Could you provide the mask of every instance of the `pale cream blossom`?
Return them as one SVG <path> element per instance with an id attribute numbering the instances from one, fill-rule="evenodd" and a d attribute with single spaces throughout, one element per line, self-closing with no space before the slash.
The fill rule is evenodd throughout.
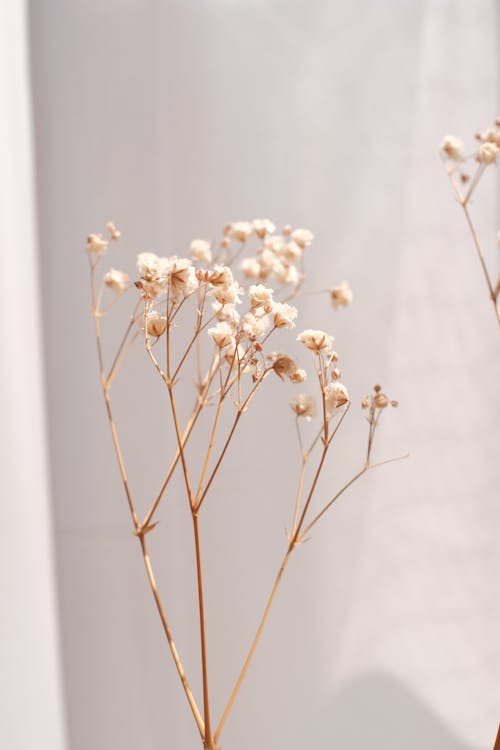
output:
<path id="1" fill-rule="evenodd" d="M 229 225 L 227 229 L 227 234 L 232 238 L 242 243 L 246 242 L 252 233 L 252 223 L 245 221 L 238 221 L 240 222 L 235 222 Z"/>
<path id="2" fill-rule="evenodd" d="M 206 263 L 210 263 L 212 260 L 211 244 L 209 241 L 201 239 L 196 239 L 191 242 L 190 247 L 190 254 L 193 259 Z"/>
<path id="3" fill-rule="evenodd" d="M 492 127 L 483 132 L 479 134 L 478 138 L 483 142 L 489 142 L 494 144 L 500 147 L 500 131 L 496 128 Z"/>
<path id="4" fill-rule="evenodd" d="M 272 355 L 273 362 L 272 366 L 275 373 L 283 380 L 285 376 L 291 378 L 292 375 L 297 372 L 297 364 L 295 360 L 286 354 L 276 353 Z"/>
<path id="5" fill-rule="evenodd" d="M 441 144 L 441 151 L 449 158 L 457 161 L 462 159 L 464 151 L 464 145 L 463 141 L 459 138 L 455 136 L 451 135 L 446 135 L 443 140 Z"/>
<path id="6" fill-rule="evenodd" d="M 185 297 L 194 292 L 198 287 L 198 281 L 195 270 L 190 259 L 173 256 L 170 260 L 170 268 L 168 269 L 169 281 L 171 287 L 170 296 L 172 300 L 176 300 L 181 296 Z"/>
<path id="7" fill-rule="evenodd" d="M 235 326 L 239 325 L 240 320 L 240 316 L 234 304 L 227 304 L 221 303 L 215 300 L 212 305 L 212 309 L 214 310 L 217 320 L 221 321 L 225 321 Z"/>
<path id="8" fill-rule="evenodd" d="M 286 243 L 281 235 L 277 235 L 267 236 L 264 242 L 265 249 L 269 250 L 277 255 L 280 255 L 284 253 L 286 248 Z"/>
<path id="9" fill-rule="evenodd" d="M 352 291 L 347 281 L 342 281 L 340 285 L 332 289 L 330 293 L 332 304 L 334 308 L 338 308 L 340 306 L 348 306 L 351 304 L 353 295 L 352 296 Z"/>
<path id="10" fill-rule="evenodd" d="M 241 269 L 243 273 L 247 278 L 256 279 L 260 278 L 261 274 L 261 266 L 257 259 L 253 257 L 242 260 Z"/>
<path id="11" fill-rule="evenodd" d="M 320 330 L 306 329 L 297 336 L 297 340 L 314 353 L 318 353 L 322 351 L 327 351 L 331 349 L 333 342 L 333 337 Z"/>
<path id="12" fill-rule="evenodd" d="M 87 239 L 86 251 L 92 255 L 98 256 L 103 255 L 106 251 L 109 245 L 109 241 L 103 238 L 102 234 L 90 234 Z"/>
<path id="13" fill-rule="evenodd" d="M 233 283 L 215 287 L 214 292 L 213 292 L 216 299 L 220 304 L 229 305 L 239 304 L 241 301 L 240 295 L 244 292 L 243 288 L 239 286 L 238 282 L 234 281 Z"/>
<path id="14" fill-rule="evenodd" d="M 272 234 L 275 230 L 275 225 L 268 219 L 254 219 L 252 223 L 253 227 L 253 231 L 255 232 L 256 236 L 262 239 L 268 234 Z"/>
<path id="15" fill-rule="evenodd" d="M 249 290 L 250 302 L 252 308 L 258 308 L 262 307 L 266 308 L 271 306 L 273 302 L 273 289 L 262 284 L 252 285 Z"/>
<path id="16" fill-rule="evenodd" d="M 311 245 L 314 238 L 314 234 L 308 229 L 303 228 L 299 228 L 292 231 L 291 236 L 292 238 L 299 247 L 303 249 Z"/>
<path id="17" fill-rule="evenodd" d="M 150 310 L 146 317 L 146 325 L 147 333 L 152 336 L 159 337 L 165 332 L 167 323 L 167 318 L 155 310 Z"/>
<path id="18" fill-rule="evenodd" d="M 269 315 L 263 315 L 259 317 L 255 316 L 252 312 L 247 312 L 242 319 L 242 330 L 249 338 L 258 338 L 265 334 L 270 326 Z"/>
<path id="19" fill-rule="evenodd" d="M 327 418 L 331 418 L 335 414 L 337 410 L 346 405 L 349 401 L 349 396 L 346 388 L 341 382 L 334 382 L 329 384 L 324 388 L 325 404 Z"/>
<path id="20" fill-rule="evenodd" d="M 117 240 L 121 237 L 121 232 L 120 232 L 112 221 L 109 221 L 106 226 L 106 228 L 110 235 L 112 240 Z"/>
<path id="21" fill-rule="evenodd" d="M 305 370 L 300 368 L 298 368 L 295 372 L 290 375 L 290 381 L 295 384 L 301 383 L 305 381 L 307 378 L 307 374 Z"/>
<path id="22" fill-rule="evenodd" d="M 295 262 L 301 257 L 303 249 L 296 241 L 292 241 L 284 245 L 283 255 L 286 259 L 292 262 Z"/>
<path id="23" fill-rule="evenodd" d="M 165 282 L 169 264 L 167 258 L 161 257 L 154 253 L 149 251 L 140 253 L 137 257 L 137 267 L 141 278 L 147 281 L 157 280 L 161 277 L 165 277 Z"/>
<path id="24" fill-rule="evenodd" d="M 288 328 L 290 329 L 295 327 L 295 321 L 298 313 L 297 308 L 287 303 L 275 303 L 273 309 L 273 320 L 276 328 Z"/>
<path id="25" fill-rule="evenodd" d="M 499 148 L 495 143 L 485 142 L 480 147 L 476 155 L 476 159 L 480 164 L 489 165 L 495 163 L 497 159 Z"/>
<path id="26" fill-rule="evenodd" d="M 290 402 L 290 406 L 297 416 L 304 417 L 309 419 L 316 415 L 316 403 L 314 398 L 307 394 L 297 394 Z"/>
<path id="27" fill-rule="evenodd" d="M 296 266 L 292 264 L 280 262 L 276 262 L 273 267 L 273 276 L 281 283 L 286 285 L 297 286 L 302 279 L 302 275 Z"/>
<path id="28" fill-rule="evenodd" d="M 104 283 L 113 291 L 118 294 L 120 294 L 126 290 L 129 286 L 129 277 L 127 273 L 123 271 L 112 268 L 104 275 Z"/>
<path id="29" fill-rule="evenodd" d="M 211 274 L 210 279 L 210 283 L 214 286 L 227 286 L 233 284 L 234 280 L 233 275 L 231 268 L 227 266 L 215 265 Z"/>
<path id="30" fill-rule="evenodd" d="M 235 342 L 232 325 L 224 321 L 220 321 L 213 327 L 208 329 L 208 334 L 219 348 L 223 348 L 229 346 L 234 346 Z"/>

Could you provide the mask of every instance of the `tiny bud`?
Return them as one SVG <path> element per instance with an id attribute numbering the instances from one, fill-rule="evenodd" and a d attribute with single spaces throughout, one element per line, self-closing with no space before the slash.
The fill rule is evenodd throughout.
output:
<path id="1" fill-rule="evenodd" d="M 111 221 L 109 221 L 106 226 L 107 231 L 110 233 L 112 241 L 113 240 L 117 240 L 121 237 L 121 232 L 116 228 L 115 224 Z"/>
<path id="2" fill-rule="evenodd" d="M 381 386 L 378 384 L 377 383 L 374 387 L 374 391 L 377 393 L 379 393 L 381 390 Z"/>
<path id="3" fill-rule="evenodd" d="M 227 236 L 222 239 L 220 244 L 221 248 L 225 249 L 229 248 L 230 244 L 230 240 Z"/>
<path id="4" fill-rule="evenodd" d="M 362 409 L 364 409 L 369 408 L 370 404 L 370 399 L 367 397 L 362 400 L 361 405 Z"/>
<path id="5" fill-rule="evenodd" d="M 390 401 L 391 406 L 395 408 L 398 407 L 398 401 L 396 400 L 391 400 L 391 403 Z"/>
<path id="6" fill-rule="evenodd" d="M 303 369 L 297 369 L 296 371 L 289 376 L 290 382 L 294 383 L 295 384 L 301 383 L 305 381 L 307 377 L 307 372 Z"/>
<path id="7" fill-rule="evenodd" d="M 376 408 L 380 409 L 384 409 L 385 408 L 389 405 L 389 401 L 388 397 L 384 394 L 380 392 L 378 392 L 373 401 Z"/>
<path id="8" fill-rule="evenodd" d="M 339 379 L 341 377 L 341 373 L 339 369 L 337 368 L 333 368 L 331 372 L 332 379 L 335 380 Z"/>

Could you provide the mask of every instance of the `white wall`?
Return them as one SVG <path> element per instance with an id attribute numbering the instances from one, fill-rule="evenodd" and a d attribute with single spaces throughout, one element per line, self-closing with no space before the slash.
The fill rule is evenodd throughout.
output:
<path id="1" fill-rule="evenodd" d="M 194 236 L 215 236 L 227 221 L 259 215 L 312 228 L 318 238 L 310 261 L 311 287 L 348 278 L 356 294 L 353 310 L 335 316 L 328 306 L 311 302 L 302 321 L 333 330 L 342 359 L 344 378 L 357 402 L 377 379 L 402 403 L 381 432 L 381 456 L 411 450 L 411 461 L 385 469 L 351 493 L 293 561 L 254 664 L 222 741 L 223 749 L 278 748 L 455 748 L 492 747 L 497 728 L 499 695 L 498 500 L 498 334 L 464 225 L 437 157 L 438 142 L 447 130 L 468 136 L 498 114 L 497 19 L 493 0 L 309 2 L 139 2 L 32 0 L 31 25 L 44 312 L 53 489 L 64 662 L 71 750 L 197 748 L 197 737 L 165 649 L 122 496 L 99 392 L 83 248 L 85 236 L 112 217 L 123 230 L 122 257 L 110 262 L 131 268 L 136 251 L 182 252 Z M 282 530 L 288 519 L 291 437 L 278 457 L 272 453 L 274 422 L 287 419 L 280 390 L 270 392 L 241 431 L 241 453 L 228 456 L 227 473 L 205 515 L 210 663 L 216 703 L 220 710 L 256 623 L 284 544 Z M 196 671 L 198 648 L 192 588 L 192 547 L 184 508 L 174 495 L 152 544 L 177 639 L 190 674 Z M 144 499 L 156 488 L 162 457 L 145 451 L 143 434 L 159 441 L 163 433 L 154 387 L 137 400 L 133 379 L 116 382 L 116 400 L 123 430 L 131 480 Z M 322 489 L 325 494 L 359 464 L 364 428 L 361 414 L 353 409 L 346 435 Z M 492 249 L 497 222 L 493 176 L 477 206 Z M 270 447 L 258 457 L 256 489 L 244 456 L 260 440 L 259 419 L 270 433 Z"/>

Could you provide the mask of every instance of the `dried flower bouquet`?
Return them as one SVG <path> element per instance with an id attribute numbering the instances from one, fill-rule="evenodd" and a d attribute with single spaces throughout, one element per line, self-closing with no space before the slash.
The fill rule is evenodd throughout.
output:
<path id="1" fill-rule="evenodd" d="M 333 337 L 320 330 L 303 330 L 297 337 L 311 363 L 316 397 L 299 392 L 290 402 L 299 448 L 298 485 L 292 508 L 284 555 L 250 648 L 220 717 L 214 722 L 210 697 L 201 548 L 200 522 L 215 477 L 221 469 L 240 422 L 261 387 L 270 376 L 299 385 L 307 379 L 307 372 L 291 355 L 270 348 L 277 331 L 289 331 L 296 326 L 297 308 L 293 305 L 304 293 L 304 260 L 314 239 L 310 230 L 285 227 L 280 235 L 268 219 L 228 224 L 216 249 L 206 240 L 193 240 L 189 258 L 163 257 L 144 251 L 137 258 L 137 274 L 132 282 L 126 272 L 110 269 L 99 282 L 96 274 L 109 245 L 121 236 L 112 222 L 107 225 L 107 235 L 90 234 L 86 247 L 90 268 L 92 304 L 102 389 L 114 446 L 135 533 L 139 543 L 150 586 L 173 660 L 205 749 L 218 750 L 221 733 L 249 667 L 291 555 L 340 496 L 369 470 L 399 458 L 376 462 L 372 458 L 375 434 L 383 411 L 397 403 L 389 399 L 378 386 L 362 402 L 368 424 L 366 452 L 355 475 L 313 512 L 311 503 L 333 441 L 350 408 L 349 392 L 341 382 L 337 354 L 333 349 Z M 137 503 L 128 480 L 109 393 L 134 341 L 141 342 L 155 372 L 164 384 L 176 447 L 159 491 L 142 518 Z M 202 704 L 199 708 L 175 645 L 168 618 L 155 579 L 148 549 L 148 536 L 157 526 L 158 512 L 177 467 L 182 475 L 188 509 L 192 519 L 196 570 L 201 657 Z M 105 364 L 100 322 L 116 301 L 126 296 L 134 296 L 133 307 L 122 338 L 109 366 Z M 195 381 L 195 404 L 185 424 L 180 421 L 177 385 L 187 370 Z M 203 414 L 210 424 L 204 455 L 198 465 L 187 454 L 187 444 Z M 349 305 L 353 296 L 346 281 L 327 292 L 334 307 Z M 173 342 L 183 328 L 188 337 L 181 355 L 175 355 Z M 307 442 L 302 423 L 313 420 L 318 410 L 318 423 Z M 222 435 L 222 413 L 229 414 L 230 426 Z M 239 266 L 241 280 L 236 279 L 235 265 Z M 249 248 L 254 240 L 258 246 L 250 253 Z"/>
<path id="2" fill-rule="evenodd" d="M 480 264 L 487 287 L 489 297 L 492 303 L 498 324 L 500 325 L 500 274 L 494 279 L 488 267 L 483 249 L 470 210 L 471 201 L 487 168 L 497 164 L 498 157 L 500 150 L 500 118 L 497 118 L 493 126 L 485 131 L 474 134 L 479 146 L 470 153 L 465 154 L 465 148 L 463 140 L 453 135 L 445 136 L 440 149 L 443 161 L 457 200 L 463 211 L 472 238 L 475 251 Z M 475 168 L 469 173 L 470 162 L 475 163 Z M 497 245 L 500 246 L 500 230 L 497 234 Z"/>

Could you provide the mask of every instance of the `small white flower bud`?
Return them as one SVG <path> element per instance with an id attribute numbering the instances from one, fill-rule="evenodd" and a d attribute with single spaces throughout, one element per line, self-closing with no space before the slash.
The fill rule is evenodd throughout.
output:
<path id="1" fill-rule="evenodd" d="M 341 306 L 349 306 L 352 301 L 352 291 L 347 281 L 343 281 L 339 286 L 332 289 L 330 293 L 332 304 L 336 309 Z"/>
<path id="2" fill-rule="evenodd" d="M 101 234 L 90 234 L 87 239 L 86 250 L 90 254 L 98 256 L 103 255 L 106 251 L 109 245 L 109 241 L 104 239 Z"/>
<path id="3" fill-rule="evenodd" d="M 441 146 L 441 151 L 449 158 L 457 161 L 462 159 L 464 150 L 464 144 L 462 140 L 452 135 L 446 135 L 443 140 Z"/>
<path id="4" fill-rule="evenodd" d="M 497 158 L 499 150 L 498 146 L 495 144 L 490 142 L 486 142 L 481 145 L 478 151 L 476 156 L 476 160 L 481 164 L 488 165 L 496 163 Z"/>
<path id="5" fill-rule="evenodd" d="M 320 330 L 307 329 L 298 335 L 297 340 L 306 346 L 307 348 L 315 353 L 319 353 L 321 351 L 327 351 L 331 349 L 333 341 L 333 337 Z"/>
<path id="6" fill-rule="evenodd" d="M 290 402 L 290 406 L 297 416 L 304 417 L 309 419 L 316 414 L 316 404 L 314 398 L 307 394 L 297 394 Z"/>
<path id="7" fill-rule="evenodd" d="M 129 284 L 129 278 L 128 274 L 122 271 L 112 268 L 104 275 L 104 283 L 113 291 L 118 294 L 122 293 L 128 288 Z"/>
<path id="8" fill-rule="evenodd" d="M 212 261 L 211 245 L 209 241 L 201 239 L 196 239 L 191 242 L 190 247 L 190 254 L 193 259 L 208 263 Z"/>

